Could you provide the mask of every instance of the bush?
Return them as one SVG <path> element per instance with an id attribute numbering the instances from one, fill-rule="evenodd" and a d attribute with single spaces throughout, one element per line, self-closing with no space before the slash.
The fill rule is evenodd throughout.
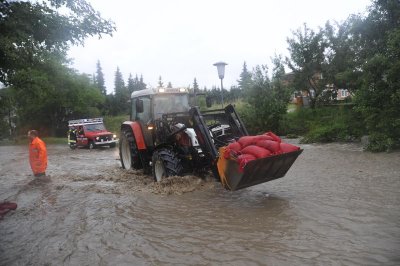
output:
<path id="1" fill-rule="evenodd" d="M 345 125 L 341 124 L 330 124 L 324 126 L 320 125 L 316 127 L 316 128 L 309 131 L 304 137 L 301 142 L 304 143 L 322 142 L 323 143 L 337 141 L 342 140 L 340 141 L 348 140 L 351 138 L 347 131 L 347 129 Z"/>
<path id="2" fill-rule="evenodd" d="M 129 119 L 129 115 L 121 115 L 117 116 L 105 116 L 104 119 L 104 123 L 107 130 L 115 134 L 119 135 L 121 125 L 124 121 L 128 121 Z"/>
<path id="3" fill-rule="evenodd" d="M 393 139 L 389 137 L 385 134 L 379 133 L 374 133 L 369 136 L 369 142 L 367 146 L 367 150 L 374 152 L 390 151 L 391 150 L 395 148 L 398 148 L 399 144 Z"/>
<path id="4" fill-rule="evenodd" d="M 316 142 L 349 141 L 360 139 L 363 134 L 365 134 L 365 129 L 359 114 L 355 112 L 351 106 L 340 105 L 338 106 L 320 107 L 315 109 L 303 108 L 286 114 L 280 124 L 279 134 L 284 135 L 299 135 L 304 136 L 302 141 L 307 143 Z"/>
<path id="5" fill-rule="evenodd" d="M 279 127 L 278 134 L 283 135 L 305 135 L 310 129 L 310 123 L 313 119 L 313 110 L 308 108 L 302 108 L 295 111 L 290 112 L 283 116 L 283 117 L 279 125 Z"/>

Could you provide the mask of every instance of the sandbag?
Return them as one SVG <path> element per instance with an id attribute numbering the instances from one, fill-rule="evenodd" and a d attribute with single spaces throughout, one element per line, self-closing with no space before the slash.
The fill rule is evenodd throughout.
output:
<path id="1" fill-rule="evenodd" d="M 273 133 L 274 132 L 268 131 L 270 132 L 266 132 L 264 135 L 266 135 L 272 137 L 274 141 L 281 142 L 281 140 L 278 136 Z"/>
<path id="2" fill-rule="evenodd" d="M 1 203 L 0 204 L 0 210 L 8 209 L 11 210 L 15 210 L 17 208 L 17 204 L 12 202 L 3 202 Z"/>
<path id="3" fill-rule="evenodd" d="M 271 153 L 270 151 L 264 148 L 254 145 L 249 145 L 241 150 L 241 153 L 244 154 L 250 154 L 256 157 L 257 158 L 264 158 L 270 155 Z"/>
<path id="4" fill-rule="evenodd" d="M 244 148 L 250 145 L 254 145 L 258 140 L 258 137 L 256 136 L 243 136 L 245 137 L 241 137 L 238 141 L 240 144 L 242 148 Z"/>
<path id="5" fill-rule="evenodd" d="M 299 150 L 300 148 L 294 145 L 282 142 L 280 138 L 272 132 L 267 132 L 263 135 L 251 136 L 243 136 L 236 142 L 231 143 L 227 146 L 223 155 L 224 159 L 236 159 L 239 164 L 241 172 L 246 165 L 250 161 L 284 153 L 287 153 Z"/>
<path id="6" fill-rule="evenodd" d="M 296 151 L 300 149 L 300 147 L 287 143 L 282 143 L 284 142 L 280 143 L 280 149 L 282 153 L 286 153 Z"/>
<path id="7" fill-rule="evenodd" d="M 227 147 L 232 151 L 236 152 L 236 153 L 240 151 L 242 148 L 239 142 L 232 142 L 234 143 L 230 143 Z"/>
<path id="8" fill-rule="evenodd" d="M 238 156 L 237 161 L 239 164 L 239 170 L 242 171 L 243 171 L 244 168 L 248 162 L 256 159 L 256 157 L 250 154 L 243 154 Z"/>
<path id="9" fill-rule="evenodd" d="M 258 141 L 263 140 L 276 140 L 274 138 L 268 135 L 258 135 L 257 137 Z"/>
<path id="10" fill-rule="evenodd" d="M 17 208 L 17 204 L 12 202 L 3 202 L 1 203 L 0 204 L 0 220 L 2 219 L 4 215 L 8 213 L 9 211 L 14 210 Z"/>
<path id="11" fill-rule="evenodd" d="M 260 141 L 259 141 L 255 144 L 258 146 L 268 150 L 273 154 L 279 154 L 280 152 L 280 143 L 276 141 L 268 140 L 262 140 Z"/>

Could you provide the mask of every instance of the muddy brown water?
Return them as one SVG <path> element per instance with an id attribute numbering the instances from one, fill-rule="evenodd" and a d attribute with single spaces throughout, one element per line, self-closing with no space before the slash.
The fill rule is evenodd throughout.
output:
<path id="1" fill-rule="evenodd" d="M 123 171 L 118 160 L 118 149 L 70 150 L 65 145 L 48 145 L 50 180 L 33 181 L 27 158 L 27 146 L 0 146 L 0 199 L 18 202 L 17 210 L 8 213 L 0 222 L 0 265 L 357 265 L 400 265 L 400 152 L 374 154 L 365 152 L 357 144 L 331 144 L 326 145 L 302 145 L 304 151 L 284 178 L 234 192 L 226 191 L 211 178 L 201 179 L 194 176 L 176 177 L 160 184 L 153 183 L 151 178 L 134 171 Z"/>

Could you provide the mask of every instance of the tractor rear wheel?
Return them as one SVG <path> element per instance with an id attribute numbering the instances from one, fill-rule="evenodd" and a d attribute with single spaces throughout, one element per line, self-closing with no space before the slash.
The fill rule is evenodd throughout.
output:
<path id="1" fill-rule="evenodd" d="M 161 180 L 170 176 L 177 176 L 182 174 L 183 168 L 181 164 L 180 159 L 176 156 L 174 152 L 169 149 L 164 148 L 154 151 L 152 158 L 152 171 L 155 182 L 160 182 Z"/>
<path id="2" fill-rule="evenodd" d="M 119 142 L 119 152 L 121 163 L 123 168 L 128 170 L 132 168 L 137 169 L 143 168 L 139 156 L 139 152 L 136 145 L 135 139 L 131 130 L 123 130 L 121 133 L 121 138 Z"/>

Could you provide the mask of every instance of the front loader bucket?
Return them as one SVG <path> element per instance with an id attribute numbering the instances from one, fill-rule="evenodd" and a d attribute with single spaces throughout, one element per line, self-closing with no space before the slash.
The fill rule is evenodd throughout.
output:
<path id="1" fill-rule="evenodd" d="M 255 160 L 248 162 L 244 168 L 240 169 L 239 163 L 233 159 L 226 159 L 221 155 L 218 160 L 217 165 L 222 184 L 226 189 L 234 191 L 283 177 L 303 150 L 302 149 L 292 152 L 268 157 Z M 222 149 L 219 154 L 224 154 Z"/>

